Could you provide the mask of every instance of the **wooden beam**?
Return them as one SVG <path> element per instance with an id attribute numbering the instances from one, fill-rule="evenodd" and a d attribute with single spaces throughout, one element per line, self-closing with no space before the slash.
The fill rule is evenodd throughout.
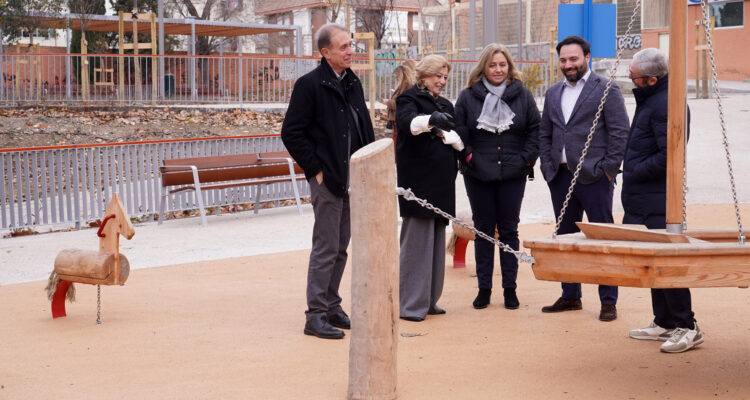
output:
<path id="1" fill-rule="evenodd" d="M 576 224 L 588 239 L 611 240 L 616 240 L 642 242 L 677 243 L 688 243 L 689 239 L 683 234 L 668 233 L 663 230 L 649 230 L 643 225 L 620 225 L 601 223 L 592 223 L 576 222 Z"/>
<path id="2" fill-rule="evenodd" d="M 393 141 L 388 138 L 370 144 L 357 151 L 351 158 L 351 200 L 352 265 L 351 290 L 352 294 L 348 392 L 347 399 L 395 399 L 397 394 L 396 387 L 396 370 L 399 314 L 398 307 L 398 264 L 399 250 L 397 216 L 396 184 Z"/>
<path id="3" fill-rule="evenodd" d="M 683 203 L 683 188 L 685 153 L 686 112 L 686 62 L 687 40 L 686 36 L 687 28 L 687 1 L 670 1 L 670 8 L 669 78 L 668 101 L 667 187 L 666 220 L 668 232 L 677 233 L 681 231 Z"/>

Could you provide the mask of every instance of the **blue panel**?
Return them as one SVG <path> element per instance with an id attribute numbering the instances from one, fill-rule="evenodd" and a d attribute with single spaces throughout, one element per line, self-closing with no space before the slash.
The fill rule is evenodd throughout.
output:
<path id="1" fill-rule="evenodd" d="M 591 53 L 592 57 L 614 57 L 616 53 L 616 5 L 612 4 L 597 4 L 593 5 L 593 14 L 590 29 L 585 29 L 584 24 L 584 4 L 560 4 L 558 7 L 558 41 L 570 35 L 577 35 L 586 38 L 591 44 Z M 587 39 L 584 35 L 587 30 L 590 32 L 591 37 Z"/>
<path id="2" fill-rule="evenodd" d="M 560 4 L 558 7 L 558 41 L 568 36 L 575 35 L 583 37 L 583 4 Z"/>
<path id="3" fill-rule="evenodd" d="M 612 4 L 598 4 L 594 6 L 592 22 L 592 37 L 590 41 L 592 57 L 615 57 L 616 53 L 616 5 Z"/>

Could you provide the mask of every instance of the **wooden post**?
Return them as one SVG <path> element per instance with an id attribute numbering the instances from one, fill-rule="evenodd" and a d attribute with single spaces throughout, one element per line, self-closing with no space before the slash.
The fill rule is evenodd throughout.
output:
<path id="1" fill-rule="evenodd" d="M 397 375 L 396 371 L 398 332 L 398 263 L 399 249 L 397 221 L 397 199 L 395 194 L 396 182 L 395 178 L 393 140 L 386 138 L 372 143 L 357 151 L 351 158 L 351 198 L 352 268 L 351 289 L 352 295 L 351 318 L 352 323 L 349 360 L 349 377 L 347 399 L 395 399 L 397 395 L 396 385 Z"/>
<path id="2" fill-rule="evenodd" d="M 125 78 L 124 47 L 124 13 L 125 12 L 121 11 L 118 13 L 119 17 L 118 30 L 119 34 L 118 41 L 119 54 L 120 56 L 118 59 L 118 74 L 119 100 L 121 104 L 124 103 L 125 93 Z"/>
<path id="3" fill-rule="evenodd" d="M 85 34 L 86 33 L 82 32 L 81 41 L 81 80 L 80 85 L 82 98 L 84 101 L 88 100 L 89 90 L 89 64 L 87 54 L 87 42 L 85 38 Z"/>
<path id="4" fill-rule="evenodd" d="M 701 65 L 703 58 L 702 50 L 701 45 L 701 32 L 702 20 L 698 20 L 694 22 L 696 27 L 695 32 L 695 44 L 694 48 L 695 52 L 695 98 L 697 99 L 701 98 L 700 75 L 701 69 Z"/>
<path id="5" fill-rule="evenodd" d="M 357 32 L 353 34 L 353 39 L 363 39 L 367 41 L 368 45 L 368 64 L 353 64 L 353 70 L 369 70 L 368 75 L 369 83 L 370 111 L 370 117 L 374 122 L 375 114 L 375 106 L 376 102 L 375 97 L 375 59 L 374 55 L 375 37 L 373 32 Z"/>
<path id="6" fill-rule="evenodd" d="M 152 64 L 151 68 L 152 78 L 152 105 L 156 105 L 156 103 L 158 92 L 158 83 L 159 77 L 158 70 L 157 66 L 158 62 L 156 55 L 157 55 L 157 46 L 155 45 L 156 31 L 156 14 L 152 13 L 150 14 L 151 28 L 151 36 L 150 40 L 152 52 Z"/>
<path id="7" fill-rule="evenodd" d="M 687 41 L 686 37 L 687 25 L 687 2 L 681 1 L 670 1 L 669 81 L 668 96 L 668 126 L 667 189 L 666 216 L 667 232 L 674 233 L 682 233 L 682 215 L 683 199 L 682 194 L 683 188 L 685 153 L 686 105 L 686 59 Z"/>
<path id="8" fill-rule="evenodd" d="M 555 41 L 556 31 L 557 31 L 556 27 L 549 27 L 549 44 L 550 42 L 549 56 L 548 87 L 555 83 L 556 79 L 555 78 L 556 76 L 555 61 L 557 57 Z"/>
<path id="9" fill-rule="evenodd" d="M 139 53 L 138 25 L 138 17 L 137 10 L 134 9 L 132 15 L 133 43 L 133 49 L 134 55 L 133 60 L 135 84 L 135 98 L 138 102 L 142 100 L 142 88 L 141 73 Z"/>

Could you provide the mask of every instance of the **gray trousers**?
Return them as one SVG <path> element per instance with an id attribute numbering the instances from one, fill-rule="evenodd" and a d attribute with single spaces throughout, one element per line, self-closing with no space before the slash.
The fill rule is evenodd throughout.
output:
<path id="1" fill-rule="evenodd" d="M 424 318 L 429 310 L 435 306 L 442 293 L 445 271 L 445 223 L 441 220 L 433 218 L 403 217 L 400 238 L 400 279 L 399 284 L 400 294 L 400 316 Z"/>
<path id="2" fill-rule="evenodd" d="M 331 193 L 324 184 L 318 184 L 314 176 L 309 181 L 312 202 L 315 218 L 312 241 L 312 248 L 309 261 L 307 288 L 306 292 L 308 309 L 305 313 L 307 320 L 324 317 L 329 313 L 338 311 L 342 300 L 338 292 L 347 259 L 347 248 L 350 238 L 350 207 L 348 194 L 343 197 L 338 197 Z"/>

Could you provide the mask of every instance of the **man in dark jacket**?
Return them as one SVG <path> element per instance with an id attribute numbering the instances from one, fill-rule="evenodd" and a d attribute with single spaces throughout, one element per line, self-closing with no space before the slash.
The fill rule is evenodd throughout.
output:
<path id="1" fill-rule="evenodd" d="M 625 212 L 623 224 L 644 224 L 650 229 L 664 229 L 666 225 L 666 197 L 668 82 L 668 66 L 665 55 L 655 48 L 647 48 L 636 53 L 630 66 L 630 77 L 635 87 L 633 91 L 637 103 L 623 165 L 623 187 L 621 197 Z M 703 335 L 695 321 L 691 306 L 691 296 L 689 289 L 651 289 L 654 319 L 647 327 L 629 331 L 630 338 L 663 341 L 661 351 L 673 353 L 686 351 L 703 342 Z"/>
<path id="2" fill-rule="evenodd" d="M 540 169 L 549 187 L 555 215 L 558 218 L 584 146 L 607 83 L 606 79 L 589 70 L 590 44 L 579 36 L 569 36 L 558 43 L 557 50 L 561 69 L 566 79 L 553 85 L 546 92 L 544 109 L 539 130 Z M 557 233 L 565 234 L 579 231 L 575 222 L 581 221 L 585 211 L 589 222 L 613 223 L 612 206 L 614 185 L 623 157 L 629 129 L 627 113 L 622 95 L 617 84 L 613 83 L 601 113 L 593 137 L 563 219 Z M 562 283 L 562 295 L 553 305 L 543 307 L 541 312 L 559 312 L 582 309 L 581 296 L 581 283 Z M 599 295 L 601 303 L 600 320 L 611 321 L 617 318 L 616 306 L 618 291 L 616 286 L 599 285 Z"/>
<path id="3" fill-rule="evenodd" d="M 323 56 L 320 66 L 296 80 L 281 132 L 281 137 L 288 151 L 304 171 L 309 183 L 315 219 L 308 272 L 306 321 L 304 333 L 322 338 L 339 339 L 344 337 L 343 329 L 350 329 L 350 320 L 341 307 L 341 298 L 338 291 L 347 258 L 347 249 L 350 238 L 350 215 L 348 190 L 349 180 L 349 162 L 351 154 L 360 148 L 374 141 L 374 134 L 360 81 L 350 68 L 353 54 L 350 36 L 345 28 L 336 24 L 326 24 L 319 29 L 317 35 L 317 46 Z"/>

